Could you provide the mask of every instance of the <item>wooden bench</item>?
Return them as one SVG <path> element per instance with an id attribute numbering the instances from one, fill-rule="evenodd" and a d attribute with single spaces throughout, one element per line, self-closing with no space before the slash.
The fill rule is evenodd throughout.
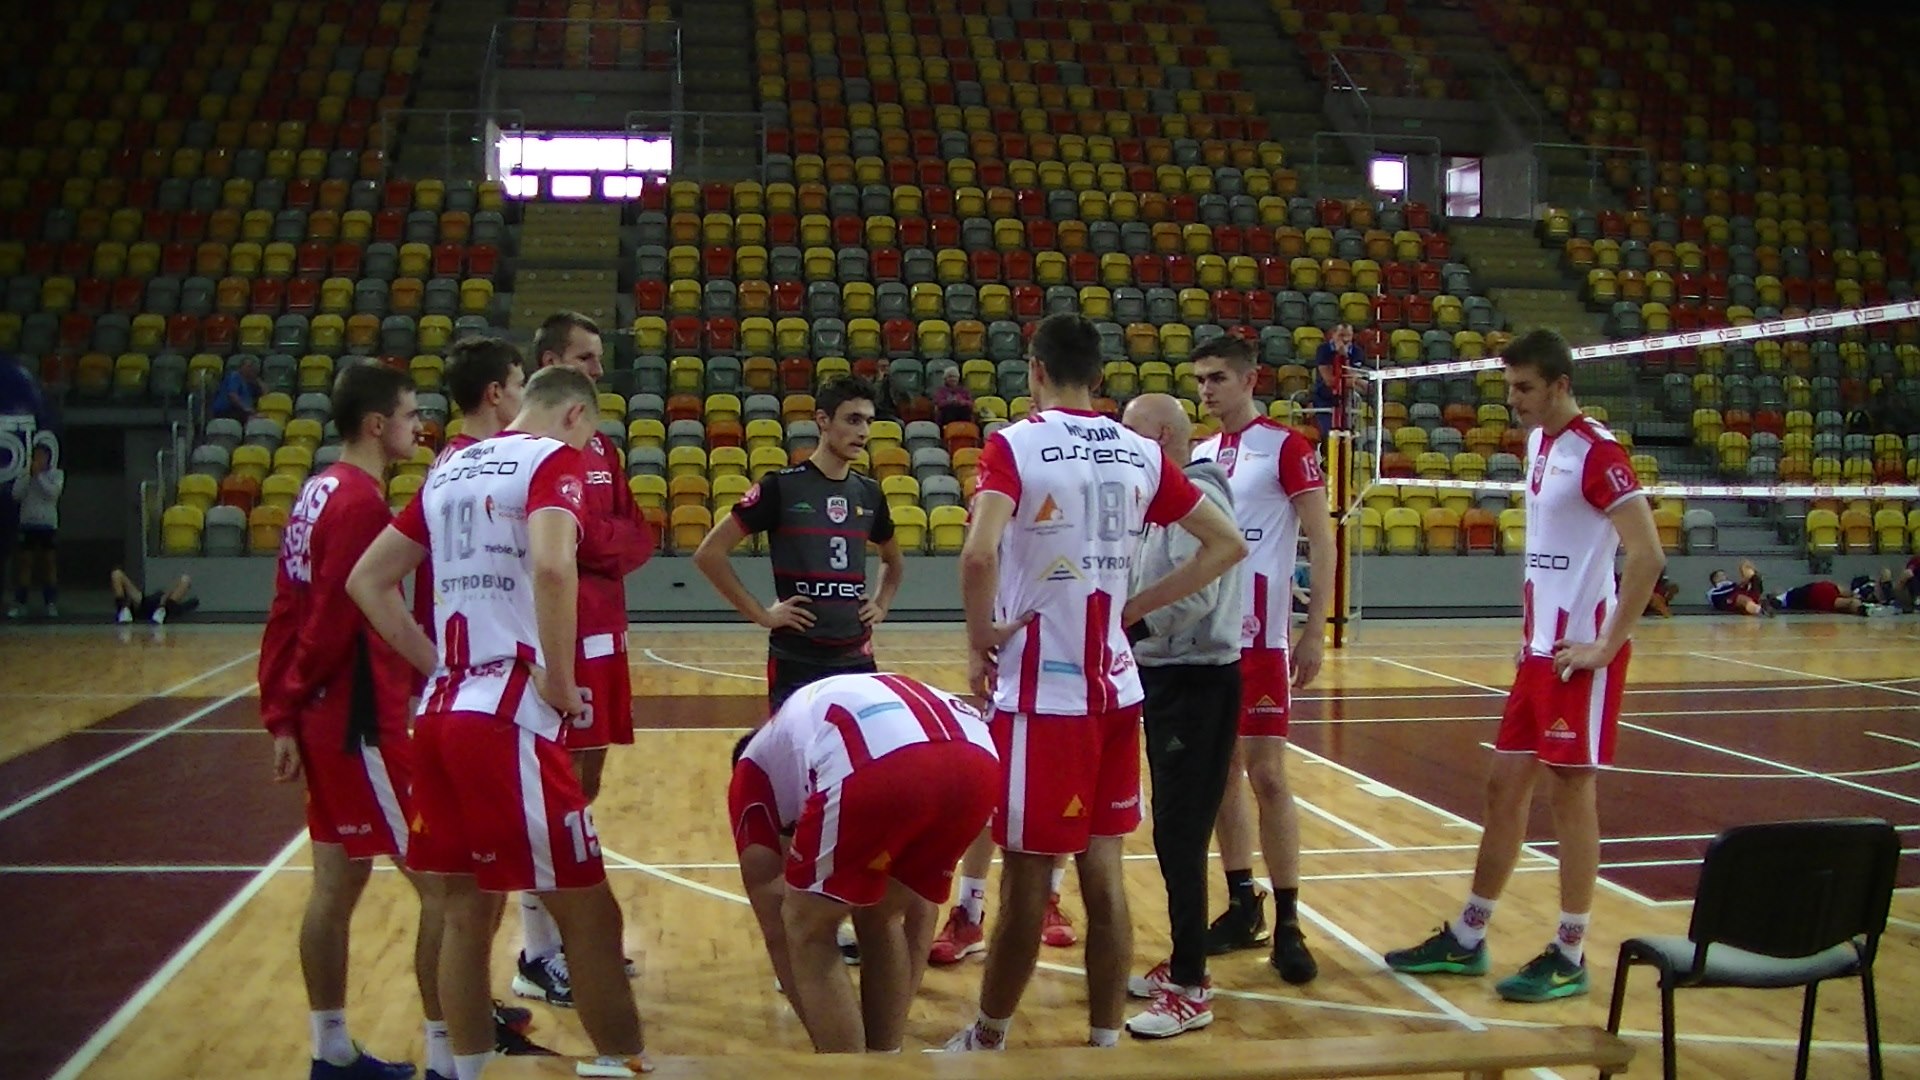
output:
<path id="1" fill-rule="evenodd" d="M 783 1076 L 816 1076 L 838 1080 L 1208 1080 L 1296 1080 L 1459 1073 L 1472 1080 L 1493 1080 L 1512 1070 L 1566 1066 L 1598 1067 L 1607 1072 L 1625 1072 L 1635 1052 L 1625 1041 L 1594 1027 L 1545 1027 L 1286 1040 L 1181 1039 L 1164 1045 L 1115 1052 L 1080 1048 L 1013 1050 L 1000 1053 L 875 1055 L 823 1057 L 789 1050 L 728 1055 L 655 1057 L 654 1080 L 761 1080 Z M 573 1077 L 571 1058 L 511 1058 L 496 1061 L 486 1070 L 488 1079 Z"/>

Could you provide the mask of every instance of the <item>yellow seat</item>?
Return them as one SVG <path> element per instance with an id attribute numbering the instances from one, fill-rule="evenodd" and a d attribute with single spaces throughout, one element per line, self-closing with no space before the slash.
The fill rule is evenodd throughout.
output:
<path id="1" fill-rule="evenodd" d="M 1829 509 L 1810 509 L 1805 522 L 1805 531 L 1808 553 L 1816 555 L 1833 555 L 1839 552 L 1841 544 L 1840 516 Z"/>
<path id="2" fill-rule="evenodd" d="M 925 550 L 928 536 L 928 512 L 916 505 L 889 506 L 889 510 L 894 528 L 895 541 L 903 552 L 909 554 L 921 554 Z M 942 509 L 959 509 L 956 507 L 943 507 Z"/>
<path id="3" fill-rule="evenodd" d="M 1424 513 L 1422 521 L 1426 551 L 1429 555 L 1449 555 L 1459 553 L 1461 524 L 1459 511 L 1443 506 L 1437 506 Z"/>
<path id="4" fill-rule="evenodd" d="M 418 473 L 408 472 L 397 474 L 391 478 L 387 486 L 387 498 L 390 509 L 397 514 L 403 511 L 417 495 L 424 483 L 424 475 Z"/>
<path id="5" fill-rule="evenodd" d="M 162 549 L 165 554 L 175 556 L 198 556 L 201 551 L 201 539 L 204 526 L 204 514 L 201 508 L 191 505 L 177 504 L 167 508 L 163 514 L 162 529 Z"/>
<path id="6" fill-rule="evenodd" d="M 1393 555 L 1418 555 L 1421 551 L 1423 518 L 1420 512 L 1402 505 L 1387 511 L 1383 516 L 1382 526 L 1384 531 L 1386 553 Z"/>
<path id="7" fill-rule="evenodd" d="M 716 482 L 725 477 L 737 477 L 745 479 L 748 473 L 750 461 L 749 454 L 742 446 L 721 446 L 713 448 L 709 457 L 709 474 Z"/>
<path id="8" fill-rule="evenodd" d="M 1500 550 L 1506 554 L 1523 554 L 1526 545 L 1525 524 L 1525 510 L 1517 508 L 1509 508 L 1501 511 L 1498 517 L 1498 523 L 1500 538 Z"/>
<path id="9" fill-rule="evenodd" d="M 670 532 L 671 544 L 674 550 L 689 553 L 695 551 L 712 526 L 712 515 L 706 506 L 677 506 L 672 510 L 670 518 Z"/>
<path id="10" fill-rule="evenodd" d="M 881 479 L 881 491 L 888 504 L 890 511 L 903 506 L 918 506 L 920 494 L 919 483 L 911 475 L 895 474 L 886 476 Z"/>
<path id="11" fill-rule="evenodd" d="M 629 479 L 628 484 L 630 495 L 641 509 L 658 510 L 664 512 L 666 508 L 668 490 L 665 478 L 654 474 L 639 474 Z"/>
<path id="12" fill-rule="evenodd" d="M 958 554 L 963 544 L 967 520 L 967 511 L 961 506 L 942 506 L 934 508 L 928 515 L 929 549 L 933 554 Z"/>
<path id="13" fill-rule="evenodd" d="M 210 476 L 203 474 L 187 474 L 180 478 L 175 502 L 203 512 L 218 501 L 218 483 Z"/>

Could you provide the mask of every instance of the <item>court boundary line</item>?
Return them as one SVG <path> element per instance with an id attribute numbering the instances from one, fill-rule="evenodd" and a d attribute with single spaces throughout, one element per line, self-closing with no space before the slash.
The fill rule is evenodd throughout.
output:
<path id="1" fill-rule="evenodd" d="M 1905 803 L 1920 807 L 1920 798 L 1890 791 L 1745 752 L 1676 733 L 1621 720 L 1619 726 L 1772 768 Z M 1375 657 L 1377 661 L 1437 678 L 1490 690 L 1489 686 L 1381 657 Z M 1687 654 L 1711 660 L 1720 659 L 1709 654 L 1695 652 Z M 1920 692 L 1890 690 L 1896 692 L 1920 697 Z M 1782 668 L 1777 670 L 1794 674 L 1811 675 Z M 1869 684 L 1856 684 L 1865 688 Z"/>
<path id="2" fill-rule="evenodd" d="M 307 831 L 303 828 L 261 869 L 204 922 L 130 997 L 126 999 L 52 1075 L 49 1080 L 77 1080 L 212 940 L 229 923 L 249 904 L 308 841 Z"/>
<path id="3" fill-rule="evenodd" d="M 181 729 L 252 693 L 255 687 L 247 686 L 233 692 L 144 737 L 136 740 L 74 770 L 0 809 L 0 823 L 20 813 L 176 733 Z"/>
<path id="4" fill-rule="evenodd" d="M 1689 651 L 1687 655 L 1710 660 L 1820 680 L 1824 682 L 1844 685 L 1911 697 L 1920 698 L 1920 691 L 1879 683 L 1872 683 L 1839 676 L 1829 676 L 1790 668 L 1721 656 L 1699 651 Z"/>

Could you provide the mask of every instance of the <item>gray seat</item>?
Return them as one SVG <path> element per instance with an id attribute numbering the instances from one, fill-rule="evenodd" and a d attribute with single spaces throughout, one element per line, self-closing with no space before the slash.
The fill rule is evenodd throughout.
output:
<path id="1" fill-rule="evenodd" d="M 819 429 L 817 423 L 811 420 L 796 420 L 787 424 L 785 430 L 785 445 L 789 453 L 797 449 L 805 449 L 810 450 L 817 446 L 819 441 Z"/>
<path id="2" fill-rule="evenodd" d="M 1763 989 L 1805 988 L 1796 1077 L 1806 1076 L 1818 983 L 1835 978 L 1858 977 L 1861 981 L 1869 1071 L 1875 1079 L 1883 1075 L 1872 967 L 1885 926 L 1902 853 L 1898 833 L 1886 820 L 1834 819 L 1737 826 L 1722 833 L 1707 847 L 1687 936 L 1632 937 L 1621 945 L 1612 993 L 1608 1031 L 1619 1033 L 1628 976 L 1635 966 L 1648 965 L 1658 971 L 1661 993 L 1663 1067 L 1668 1080 L 1676 1076 L 1673 991 L 1693 987 Z"/>
<path id="3" fill-rule="evenodd" d="M 959 506 L 963 498 L 963 490 L 958 479 L 949 475 L 929 475 L 921 484 L 921 506 L 925 509 L 930 510 L 943 506 Z"/>
<path id="4" fill-rule="evenodd" d="M 245 445 L 262 447 L 270 452 L 278 449 L 282 443 L 284 435 L 281 423 L 266 417 L 256 417 L 246 422 L 244 440 Z"/>
<path id="5" fill-rule="evenodd" d="M 221 505 L 208 508 L 205 514 L 203 537 L 203 553 L 210 557 L 231 557 L 245 554 L 247 547 L 247 515 L 237 507 Z"/>
<path id="6" fill-rule="evenodd" d="M 450 417 L 450 407 L 448 399 L 444 394 L 433 392 L 419 392 L 416 396 L 416 405 L 422 420 L 435 423 L 444 428 Z M 619 445 L 625 446 L 625 429 L 621 428 L 617 441 Z"/>
<path id="7" fill-rule="evenodd" d="M 942 446 L 942 435 L 937 425 L 930 421 L 914 421 L 907 424 L 904 433 L 903 446 L 911 453 L 916 453 L 922 449 Z"/>
<path id="8" fill-rule="evenodd" d="M 1682 525 L 1686 550 L 1690 553 L 1705 553 L 1717 551 L 1718 530 L 1716 520 L 1712 511 L 1704 509 L 1691 509 L 1684 512 Z"/>
<path id="9" fill-rule="evenodd" d="M 244 442 L 244 431 L 240 421 L 230 418 L 216 418 L 208 421 L 203 436 L 204 441 L 201 447 L 197 447 L 192 461 L 197 465 L 200 459 L 197 450 L 209 447 L 221 449 L 224 453 L 220 460 L 222 472 L 224 472 L 227 460 L 225 455 Z"/>
<path id="10" fill-rule="evenodd" d="M 743 402 L 742 423 L 750 423 L 756 420 L 780 420 L 781 404 L 779 398 L 771 394 L 757 393 L 748 395 Z"/>
<path id="11" fill-rule="evenodd" d="M 705 428 L 700 420 L 675 420 L 668 426 L 667 445 L 668 450 L 684 447 L 705 447 Z"/>
<path id="12" fill-rule="evenodd" d="M 627 416 L 629 423 L 635 420 L 644 419 L 660 420 L 664 418 L 665 403 L 662 395 L 649 392 L 635 393 L 628 399 Z"/>
<path id="13" fill-rule="evenodd" d="M 1515 454 L 1501 452 L 1489 455 L 1486 476 L 1487 480 L 1500 481 L 1516 481 L 1522 478 L 1522 468 L 1520 460 Z"/>
<path id="14" fill-rule="evenodd" d="M 652 475 L 664 477 L 666 474 L 667 462 L 665 450 L 657 446 L 636 446 L 629 451 L 627 473 L 629 478 L 640 475 Z"/>
<path id="15" fill-rule="evenodd" d="M 923 486 L 930 477 L 942 475 L 951 475 L 951 467 L 950 458 L 946 450 L 940 447 L 925 447 L 912 451 L 911 458 L 912 471 L 916 480 Z"/>

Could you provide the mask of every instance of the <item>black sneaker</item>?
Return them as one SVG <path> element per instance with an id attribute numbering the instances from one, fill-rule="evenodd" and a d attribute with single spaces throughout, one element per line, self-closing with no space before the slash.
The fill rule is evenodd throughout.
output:
<path id="1" fill-rule="evenodd" d="M 1266 922 L 1264 906 L 1269 893 L 1256 889 L 1251 904 L 1243 907 L 1239 898 L 1230 900 L 1228 909 L 1207 928 L 1207 950 L 1209 955 L 1219 955 L 1234 951 L 1261 947 L 1267 944 L 1271 937 Z"/>
<path id="2" fill-rule="evenodd" d="M 495 998 L 492 1003 L 493 1018 L 497 1027 L 504 1026 L 522 1034 L 531 1029 L 533 1016 L 531 1010 L 521 1007 L 510 1005 Z"/>
<path id="3" fill-rule="evenodd" d="M 495 1028 L 495 1052 L 504 1056 L 559 1056 L 557 1052 L 533 1042 L 521 1030 L 502 1022 L 496 1013 Z"/>
<path id="4" fill-rule="evenodd" d="M 518 970 L 510 986 L 517 996 L 544 1001 L 556 1007 L 573 1008 L 569 974 L 564 953 L 558 952 L 542 959 L 529 959 L 523 951 L 518 957 Z"/>
<path id="5" fill-rule="evenodd" d="M 1305 941 L 1303 932 L 1297 923 L 1287 923 L 1277 926 L 1272 936 L 1273 948 L 1269 963 L 1281 976 L 1284 981 L 1292 985 L 1304 985 L 1314 980 L 1318 973 L 1317 964 Z"/>

